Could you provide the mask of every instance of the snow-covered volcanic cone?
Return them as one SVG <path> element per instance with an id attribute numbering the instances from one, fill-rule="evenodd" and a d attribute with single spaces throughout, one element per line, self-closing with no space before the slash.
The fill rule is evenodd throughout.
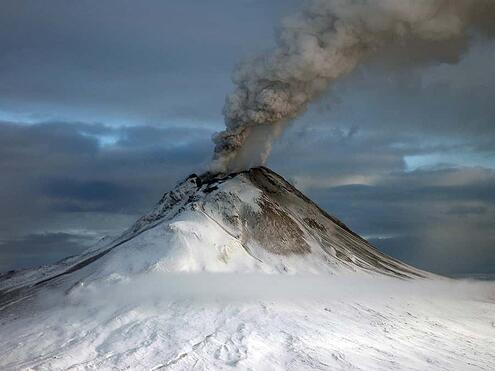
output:
<path id="1" fill-rule="evenodd" d="M 267 168 L 261 167 L 226 176 L 192 175 L 166 194 L 152 211 L 140 219 L 117 240 L 102 242 L 82 256 L 69 258 L 53 266 L 5 275 L 0 280 L 0 369 L 160 369 L 326 369 L 495 369 L 495 297 L 493 284 L 461 282 L 441 278 L 406 265 L 381 253 L 339 221 L 322 210 L 282 178 Z"/>

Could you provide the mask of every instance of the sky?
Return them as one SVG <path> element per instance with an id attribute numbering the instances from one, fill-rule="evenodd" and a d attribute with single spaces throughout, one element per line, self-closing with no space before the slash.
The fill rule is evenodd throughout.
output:
<path id="1" fill-rule="evenodd" d="M 3 0 L 0 9 L 0 272 L 51 263 L 84 250 L 106 235 L 117 235 L 153 206 L 162 195 L 190 173 L 205 171 L 212 157 L 212 135 L 224 128 L 222 109 L 226 95 L 232 90 L 231 73 L 242 59 L 272 47 L 280 19 L 298 10 L 301 0 L 183 1 L 49 1 Z M 495 41 L 472 32 L 460 56 L 450 57 L 448 44 L 443 58 L 416 63 L 386 64 L 372 58 L 336 84 L 291 123 L 276 143 L 267 165 L 285 177 L 325 209 L 383 251 L 416 266 L 442 274 L 495 273 L 495 106 L 492 101 L 495 94 Z M 404 59 L 413 58 L 406 46 L 390 52 Z"/>

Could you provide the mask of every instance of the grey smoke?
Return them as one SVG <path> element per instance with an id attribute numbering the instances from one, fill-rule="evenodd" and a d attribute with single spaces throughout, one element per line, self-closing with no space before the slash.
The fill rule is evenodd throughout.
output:
<path id="1" fill-rule="evenodd" d="M 378 51 L 384 51 L 388 45 L 400 44 L 408 53 L 417 54 L 417 48 L 424 48 L 424 52 L 431 52 L 433 47 L 443 43 L 457 41 L 452 45 L 465 45 L 460 40 L 467 38 L 471 30 L 480 31 L 487 35 L 493 35 L 493 20 L 495 16 L 495 0 L 313 0 L 299 13 L 285 19 L 280 28 L 274 49 L 244 61 L 234 71 L 233 79 L 235 90 L 227 96 L 224 111 L 226 129 L 214 136 L 215 150 L 211 170 L 215 172 L 233 171 L 264 163 L 270 153 L 272 141 L 281 133 L 285 124 L 305 110 L 310 102 L 327 90 L 333 81 L 347 75 L 370 56 L 382 56 Z M 390 53 L 383 52 L 383 59 L 390 58 Z M 460 54 L 464 49 L 459 47 L 455 53 Z"/>

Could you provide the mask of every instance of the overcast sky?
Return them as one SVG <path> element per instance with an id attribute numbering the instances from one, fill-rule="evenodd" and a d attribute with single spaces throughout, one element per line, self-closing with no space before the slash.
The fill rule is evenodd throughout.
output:
<path id="1" fill-rule="evenodd" d="M 284 0 L 200 1 L 80 1 L 76 2 L 7 0 L 0 7 L 0 271 L 50 263 L 79 252 L 106 234 L 117 234 L 150 208 L 173 185 L 191 172 L 204 170 L 212 155 L 211 135 L 223 128 L 222 108 L 226 94 L 232 89 L 230 78 L 233 67 L 244 57 L 272 46 L 278 20 L 296 10 L 301 2 Z M 372 60 L 338 83 L 301 117 L 296 119 L 277 142 L 268 165 L 385 252 L 417 266 L 441 273 L 495 273 L 495 69 L 495 42 L 472 33 L 460 58 L 443 58 L 441 62 L 426 61 L 418 65 L 387 66 Z M 408 56 L 406 47 L 397 54 Z"/>

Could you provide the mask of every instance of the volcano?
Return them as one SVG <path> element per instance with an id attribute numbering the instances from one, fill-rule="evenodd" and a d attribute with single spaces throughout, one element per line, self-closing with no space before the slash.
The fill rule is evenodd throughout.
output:
<path id="1" fill-rule="evenodd" d="M 230 174 L 192 174 L 163 196 L 156 206 L 116 239 L 105 239 L 82 255 L 68 258 L 52 266 L 7 274 L 0 277 L 0 332 L 11 336 L 0 336 L 0 369 L 7 369 L 213 369 L 451 369 L 495 369 L 494 286 L 458 283 L 412 267 L 383 254 L 337 219 L 324 211 L 279 175 L 264 166 L 244 171 Z"/>
<path id="2" fill-rule="evenodd" d="M 403 278 L 414 278 L 425 277 L 431 274 L 407 265 L 381 253 L 339 220 L 324 211 L 279 175 L 265 167 L 256 167 L 239 173 L 191 175 L 166 194 L 150 212 L 142 217 L 117 239 L 106 243 L 82 256 L 70 258 L 42 272 L 43 277 L 13 275 L 0 282 L 0 289 L 5 295 L 8 291 L 54 283 L 62 277 L 67 280 L 69 275 L 86 277 L 135 273 L 150 271 L 179 272 L 221 272 L 310 273 L 335 274 L 352 271 L 359 271 Z"/>

